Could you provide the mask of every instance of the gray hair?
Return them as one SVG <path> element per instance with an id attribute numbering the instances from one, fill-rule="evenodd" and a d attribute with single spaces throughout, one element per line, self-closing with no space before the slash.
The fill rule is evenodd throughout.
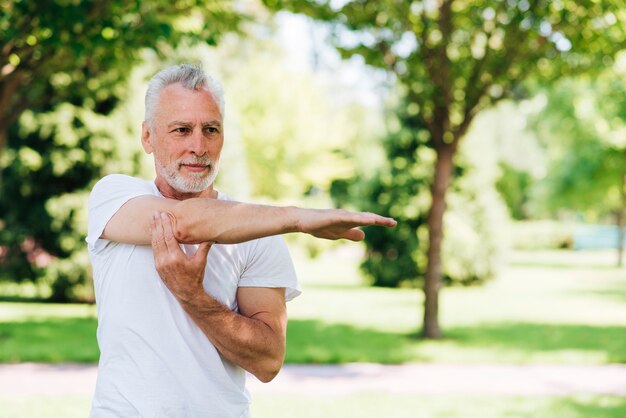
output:
<path id="1" fill-rule="evenodd" d="M 192 90 L 198 90 L 205 87 L 212 95 L 217 104 L 220 113 L 224 118 L 224 96 L 223 89 L 220 83 L 212 78 L 199 66 L 187 64 L 180 64 L 162 70 L 152 77 L 149 83 L 145 98 L 145 119 L 152 130 L 153 124 L 154 111 L 157 105 L 159 97 L 163 89 L 168 86 L 173 84 L 180 83 L 186 88 Z"/>

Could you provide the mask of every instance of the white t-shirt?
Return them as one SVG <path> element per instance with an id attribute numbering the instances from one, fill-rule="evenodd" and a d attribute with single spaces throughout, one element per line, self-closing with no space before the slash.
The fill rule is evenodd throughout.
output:
<path id="1" fill-rule="evenodd" d="M 221 418 L 240 418 L 249 416 L 249 395 L 245 388 L 245 371 L 222 357 L 208 339 L 188 316 L 161 280 L 155 268 L 151 247 L 118 243 L 99 238 L 105 226 L 122 205 L 131 199 L 143 195 L 162 196 L 153 182 L 122 175 L 109 175 L 96 184 L 89 198 L 88 247 L 93 269 L 98 316 L 97 338 L 101 352 L 97 382 L 91 413 L 92 418 L 116 417 Z M 233 310 L 237 311 L 236 291 L 239 286 L 268 287 L 285 287 L 287 300 L 297 297 L 300 291 L 291 259 L 282 237 L 274 236 L 233 245 L 213 245 L 207 258 L 204 285 L 206 292 Z M 197 245 L 181 245 L 187 253 L 196 251 Z M 220 194 L 218 199 L 230 199 Z"/>

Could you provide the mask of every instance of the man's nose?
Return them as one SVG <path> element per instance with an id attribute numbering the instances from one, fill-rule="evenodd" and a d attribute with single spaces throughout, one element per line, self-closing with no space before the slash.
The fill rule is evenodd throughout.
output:
<path id="1" fill-rule="evenodd" d="M 188 147 L 191 152 L 198 156 L 203 156 L 207 151 L 207 141 L 203 134 L 201 130 L 194 130 L 193 134 L 189 137 Z"/>

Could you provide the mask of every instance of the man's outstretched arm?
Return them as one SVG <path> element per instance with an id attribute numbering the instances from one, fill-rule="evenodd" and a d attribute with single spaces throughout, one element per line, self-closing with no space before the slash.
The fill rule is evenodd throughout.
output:
<path id="1" fill-rule="evenodd" d="M 397 224 L 393 219 L 370 213 L 345 211 L 340 209 L 311 209 L 250 204 L 207 198 L 194 198 L 181 201 L 151 196 L 140 196 L 127 201 L 108 222 L 101 237 L 109 240 L 138 245 L 149 245 L 151 241 L 150 223 L 154 212 L 166 212 L 171 217 L 175 237 L 179 242 L 188 243 L 213 242 L 225 244 L 239 243 L 266 236 L 297 232 L 307 233 L 319 238 L 332 239 L 346 239 L 357 241 L 363 239 L 364 233 L 357 227 L 374 225 L 391 227 Z"/>

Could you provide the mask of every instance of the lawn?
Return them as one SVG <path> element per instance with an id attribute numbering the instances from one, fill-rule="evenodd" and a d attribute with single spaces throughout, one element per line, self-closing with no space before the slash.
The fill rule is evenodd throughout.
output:
<path id="1" fill-rule="evenodd" d="M 362 285 L 354 253 L 345 249 L 310 262 L 296 252 L 296 266 L 303 285 L 304 294 L 290 303 L 287 363 L 337 363 L 358 361 L 389 363 L 418 362 L 465 363 L 515 363 L 602 364 L 626 361 L 626 270 L 613 267 L 613 254 L 604 252 L 546 252 L 513 254 L 508 267 L 497 279 L 481 287 L 444 289 L 441 299 L 441 322 L 446 337 L 439 341 L 423 341 L 415 337 L 421 321 L 422 292 L 415 289 L 374 289 Z M 381 417 L 392 418 L 449 417 L 516 418 L 553 417 L 566 418 L 599 417 L 615 418 L 626 416 L 625 398 L 609 396 L 546 397 L 540 396 L 420 396 L 385 393 L 360 393 L 333 396 L 304 394 L 295 396 L 256 395 L 251 410 L 255 418 L 310 418 Z M 85 305 L 63 305 L 17 302 L 0 302 L 0 362 L 38 361 L 53 362 L 95 362 L 97 358 L 95 306 Z M 91 402 L 88 396 L 48 396 L 16 398 L 0 395 L 0 418 L 55 417 L 76 418 L 85 416 Z"/>
<path id="2" fill-rule="evenodd" d="M 612 396 L 545 397 L 500 396 L 500 397 L 444 395 L 414 396 L 373 393 L 363 393 L 354 395 L 322 396 L 293 395 L 283 396 L 258 395 L 254 397 L 251 410 L 253 418 L 381 418 L 517 418 L 542 418 L 547 417 L 570 418 L 623 418 L 626 414 L 626 399 Z M 0 418 L 85 418 L 90 405 L 90 398 L 77 396 L 25 398 L 17 399 L 3 397 L 0 393 Z"/>
<path id="3" fill-rule="evenodd" d="M 411 362 L 472 363 L 494 362 L 523 364 L 536 363 L 586 364 L 625 363 L 626 356 L 626 271 L 613 267 L 611 253 L 593 252 L 565 252 L 517 253 L 512 256 L 510 265 L 499 278 L 481 287 L 444 289 L 441 298 L 441 321 L 446 337 L 438 341 L 423 341 L 415 337 L 421 321 L 422 293 L 416 289 L 381 289 L 362 286 L 353 253 L 343 250 L 311 262 L 296 252 L 296 264 L 304 289 L 303 295 L 288 304 L 289 316 L 287 363 L 329 363 L 362 362 L 396 363 Z M 99 356 L 95 339 L 96 322 L 95 307 L 87 305 L 61 305 L 3 301 L 0 305 L 0 362 L 38 361 L 51 362 L 95 362 Z"/>
<path id="4" fill-rule="evenodd" d="M 288 361 L 293 363 L 368 361 L 389 363 L 406 362 L 475 362 L 595 364 L 626 362 L 626 271 L 613 266 L 613 252 L 549 252 L 512 254 L 511 262 L 498 279 L 479 287 L 444 289 L 441 296 L 441 323 L 446 337 L 439 341 L 421 341 L 415 337 L 421 323 L 422 296 L 420 290 L 406 289 L 401 290 L 368 288 L 359 285 L 354 263 L 338 263 L 332 259 L 321 260 L 315 269 L 307 270 L 308 266 L 301 264 L 300 272 L 306 292 L 290 304 L 290 317 Z M 317 272 L 318 267 L 325 275 Z"/>

